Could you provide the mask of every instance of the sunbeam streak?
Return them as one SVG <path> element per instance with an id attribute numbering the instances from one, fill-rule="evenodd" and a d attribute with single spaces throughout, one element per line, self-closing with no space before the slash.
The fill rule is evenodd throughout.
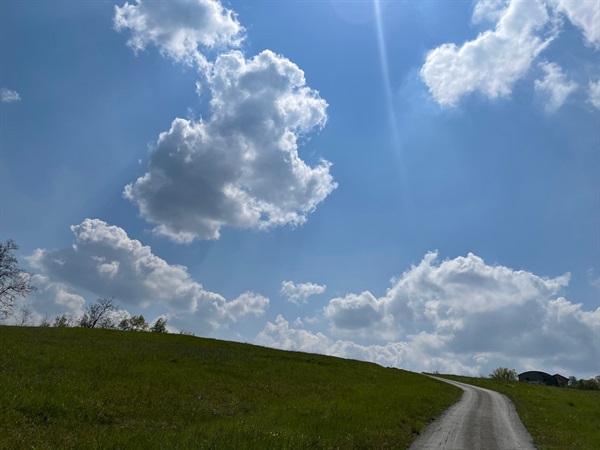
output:
<path id="1" fill-rule="evenodd" d="M 409 207 L 407 192 L 407 185 L 405 165 L 403 159 L 400 137 L 398 130 L 398 122 L 393 100 L 393 93 L 390 78 L 388 60 L 388 56 L 381 14 L 381 7 L 380 0 L 373 0 L 377 38 L 380 61 L 384 90 L 388 119 L 388 123 L 391 135 L 393 150 L 398 162 L 399 175 L 401 180 L 402 192 L 402 201 L 405 208 Z"/>
<path id="2" fill-rule="evenodd" d="M 381 19 L 381 6 L 379 0 L 374 0 L 374 4 L 376 27 L 381 70 L 383 79 L 390 130 L 392 134 L 393 142 L 395 148 L 399 147 L 400 142 L 397 128 L 397 124 L 395 111 L 392 98 L 393 97 L 389 73 L 387 50 L 384 36 L 382 20 Z"/>

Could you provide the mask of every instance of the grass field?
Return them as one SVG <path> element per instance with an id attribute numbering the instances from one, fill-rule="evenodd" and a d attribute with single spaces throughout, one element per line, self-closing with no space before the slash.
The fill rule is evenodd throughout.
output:
<path id="1" fill-rule="evenodd" d="M 534 385 L 516 382 L 505 382 L 482 378 L 475 378 L 447 375 L 439 376 L 494 390 L 505 394 L 512 400 L 523 423 L 540 449 L 600 449 L 600 391 L 585 391 L 563 388 Z"/>
<path id="2" fill-rule="evenodd" d="M 381 367 L 374 364 L 316 355 L 275 350 L 243 344 L 178 335 L 69 328 L 36 328 L 0 327 L 0 448 L 107 448 L 316 449 L 370 449 L 405 448 L 432 419 L 462 396 L 459 389 L 414 373 Z"/>

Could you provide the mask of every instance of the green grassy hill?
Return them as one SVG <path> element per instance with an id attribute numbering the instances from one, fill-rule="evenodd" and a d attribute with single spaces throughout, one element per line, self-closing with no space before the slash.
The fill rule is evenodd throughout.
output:
<path id="1" fill-rule="evenodd" d="M 600 449 L 600 392 L 535 385 L 524 383 L 503 381 L 481 378 L 476 378 L 448 375 L 438 375 L 451 379 L 501 392 L 510 398 L 514 404 L 521 420 L 540 449 Z"/>
<path id="2" fill-rule="evenodd" d="M 302 449 L 405 448 L 436 415 L 460 398 L 462 390 L 415 373 L 381 367 L 374 364 L 310 354 L 281 351 L 243 344 L 179 335 L 68 328 L 36 328 L 0 327 L 0 448 L 121 448 Z"/>

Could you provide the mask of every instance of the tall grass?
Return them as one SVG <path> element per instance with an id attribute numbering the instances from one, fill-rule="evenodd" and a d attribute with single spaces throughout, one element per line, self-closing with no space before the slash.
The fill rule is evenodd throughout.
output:
<path id="1" fill-rule="evenodd" d="M 523 423 L 540 449 L 600 449 L 600 391 L 585 391 L 515 382 L 510 382 L 481 378 L 475 378 L 446 375 L 439 375 L 447 378 L 483 387 L 500 392 L 506 395 L 512 400 Z"/>
<path id="2" fill-rule="evenodd" d="M 421 375 L 368 363 L 310 354 L 281 351 L 248 345 L 186 336 L 82 329 L 0 327 L 0 448 L 149 448 L 334 449 L 370 449 L 405 448 L 432 419 L 461 396 L 461 390 Z"/>

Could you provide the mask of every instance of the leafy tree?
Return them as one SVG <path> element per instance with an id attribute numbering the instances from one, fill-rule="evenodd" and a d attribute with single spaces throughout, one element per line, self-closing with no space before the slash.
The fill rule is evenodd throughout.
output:
<path id="1" fill-rule="evenodd" d="M 96 326 L 96 328 L 105 329 L 116 329 L 117 325 L 114 320 L 110 317 L 106 317 L 101 320 L 100 320 Z"/>
<path id="2" fill-rule="evenodd" d="M 24 297 L 29 293 L 37 289 L 31 285 L 31 275 L 17 266 L 18 262 L 13 252 L 19 249 L 13 240 L 8 239 L 5 243 L 0 242 L 0 320 L 5 319 L 12 314 L 15 302 L 18 297 Z"/>
<path id="3" fill-rule="evenodd" d="M 124 319 L 119 323 L 118 328 L 124 331 L 148 331 L 149 327 L 148 323 L 144 320 L 143 314 L 138 316 L 133 316 L 129 318 Z"/>
<path id="4" fill-rule="evenodd" d="M 507 381 L 518 381 L 518 376 L 515 370 L 502 367 L 499 367 L 490 374 L 490 378 L 498 380 Z"/>
<path id="5" fill-rule="evenodd" d="M 167 326 L 166 328 L 167 320 L 168 319 L 165 319 L 161 317 L 161 318 L 157 319 L 153 326 L 152 326 L 150 330 L 151 332 L 162 333 L 168 333 Z"/>
<path id="6" fill-rule="evenodd" d="M 108 325 L 112 322 L 110 319 L 110 313 L 114 312 L 117 308 L 113 301 L 113 298 L 100 298 L 86 307 L 86 313 L 79 319 L 79 326 L 86 328 L 112 328 Z"/>

